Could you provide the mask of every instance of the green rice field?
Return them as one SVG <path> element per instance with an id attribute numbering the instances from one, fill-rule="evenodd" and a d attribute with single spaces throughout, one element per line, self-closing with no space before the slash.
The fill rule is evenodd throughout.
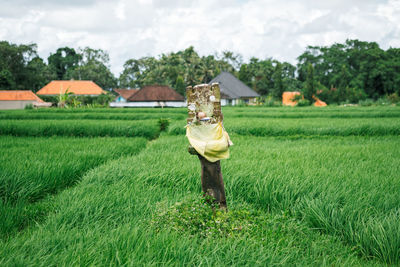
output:
<path id="1" fill-rule="evenodd" d="M 395 266 L 400 264 L 400 107 L 381 107 L 274 108 L 258 107 L 223 107 L 224 125 L 234 144 L 230 150 L 230 158 L 221 162 L 228 205 L 228 212 L 213 210 L 202 200 L 199 160 L 187 152 L 188 142 L 185 136 L 186 109 L 52 109 L 0 111 L 0 266 L 241 266 Z M 160 119 L 170 123 L 167 129 L 160 128 Z"/>

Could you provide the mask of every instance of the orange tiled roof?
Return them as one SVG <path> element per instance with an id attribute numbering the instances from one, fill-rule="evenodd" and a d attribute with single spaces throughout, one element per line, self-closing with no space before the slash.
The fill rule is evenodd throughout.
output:
<path id="1" fill-rule="evenodd" d="M 323 101 L 321 101 L 321 100 L 317 98 L 314 104 L 312 105 L 322 107 L 323 106 L 327 106 L 327 104 Z"/>
<path id="2" fill-rule="evenodd" d="M 57 81 L 52 81 L 37 92 L 38 95 L 58 95 L 61 93 L 65 93 L 66 90 L 69 89 L 68 92 L 71 92 L 76 95 L 99 95 L 106 92 L 100 87 L 92 81 L 61 80 Z"/>
<path id="3" fill-rule="evenodd" d="M 282 96 L 282 104 L 285 105 L 295 106 L 298 103 L 295 101 L 293 101 L 293 99 L 296 95 L 300 95 L 300 92 L 295 91 L 293 92 L 284 92 Z"/>
<path id="4" fill-rule="evenodd" d="M 0 90 L 0 101 L 27 101 L 31 100 L 39 102 L 45 102 L 41 99 L 30 90 Z"/>

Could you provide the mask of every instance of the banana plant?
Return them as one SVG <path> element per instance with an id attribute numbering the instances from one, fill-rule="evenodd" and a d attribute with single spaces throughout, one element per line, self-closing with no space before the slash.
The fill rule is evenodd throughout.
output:
<path id="1" fill-rule="evenodd" d="M 67 102 L 72 94 L 74 93 L 70 92 L 69 91 L 70 87 L 69 86 L 63 94 L 61 89 L 60 88 L 60 93 L 58 97 L 58 107 L 62 108 L 67 107 Z"/>

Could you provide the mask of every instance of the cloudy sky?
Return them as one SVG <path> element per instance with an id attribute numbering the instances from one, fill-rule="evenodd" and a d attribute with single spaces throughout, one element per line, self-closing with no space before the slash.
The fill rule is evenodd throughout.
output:
<path id="1" fill-rule="evenodd" d="M 251 57 L 266 58 L 270 57 L 295 63 L 297 58 L 304 50 L 307 45 L 330 45 L 336 42 L 342 42 L 349 38 L 376 42 L 383 48 L 400 47 L 400 0 L 239 0 L 121 0 L 117 1 L 105 0 L 0 0 L 0 40 L 6 40 L 15 43 L 36 43 L 41 57 L 45 59 L 59 47 L 67 46 L 76 48 L 88 46 L 108 51 L 111 58 L 111 69 L 118 76 L 126 59 L 158 55 L 187 48 L 192 45 L 202 56 L 226 50 L 241 54 L 246 62 Z"/>

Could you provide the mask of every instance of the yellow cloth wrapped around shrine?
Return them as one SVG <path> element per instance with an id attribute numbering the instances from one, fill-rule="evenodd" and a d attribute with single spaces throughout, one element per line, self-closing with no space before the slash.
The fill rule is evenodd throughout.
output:
<path id="1" fill-rule="evenodd" d="M 230 140 L 228 133 L 224 129 L 221 123 L 212 124 L 190 125 L 186 126 L 186 135 L 191 145 L 199 154 L 211 162 L 215 162 L 221 159 L 229 158 L 229 146 L 234 144 Z"/>

